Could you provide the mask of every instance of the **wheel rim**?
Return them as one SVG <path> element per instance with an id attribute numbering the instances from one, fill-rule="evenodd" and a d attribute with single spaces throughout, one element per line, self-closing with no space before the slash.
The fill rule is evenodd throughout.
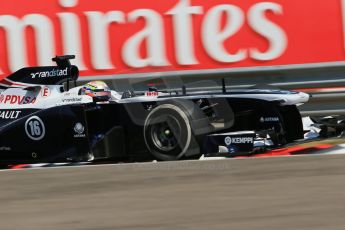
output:
<path id="1" fill-rule="evenodd" d="M 164 121 L 154 123 L 151 127 L 151 135 L 154 146 L 159 150 L 166 153 L 173 150 L 180 145 L 179 144 L 179 143 L 181 135 L 181 128 L 179 123 L 174 117 L 168 116 L 167 115 L 167 119 Z"/>

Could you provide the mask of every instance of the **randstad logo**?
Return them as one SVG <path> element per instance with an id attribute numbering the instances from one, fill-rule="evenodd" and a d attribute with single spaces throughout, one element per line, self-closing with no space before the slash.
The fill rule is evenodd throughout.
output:
<path id="1" fill-rule="evenodd" d="M 45 71 L 41 72 L 31 73 L 31 78 L 34 79 L 37 77 L 38 78 L 54 77 L 57 76 L 67 76 L 68 72 L 67 66 L 66 68 L 62 70 L 60 69 L 54 69 L 50 71 Z"/>

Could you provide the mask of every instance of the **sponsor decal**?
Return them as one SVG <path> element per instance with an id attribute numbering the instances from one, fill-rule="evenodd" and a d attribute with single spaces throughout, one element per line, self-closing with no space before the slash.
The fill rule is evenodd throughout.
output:
<path id="1" fill-rule="evenodd" d="M 232 144 L 252 144 L 254 140 L 253 137 L 231 137 L 227 136 L 224 140 L 225 144 L 228 146 Z"/>
<path id="2" fill-rule="evenodd" d="M 34 104 L 36 101 L 36 97 L 34 96 L 30 96 L 12 95 L 7 95 L 1 94 L 0 97 L 0 103 L 3 104 L 19 104 L 17 105 L 24 104 Z"/>
<path id="3" fill-rule="evenodd" d="M 1 146 L 0 149 L 0 151 L 11 151 L 11 148 L 6 146 Z"/>
<path id="4" fill-rule="evenodd" d="M 39 72 L 33 73 L 30 74 L 32 79 L 39 78 L 43 78 L 59 76 L 67 76 L 68 73 L 67 68 L 67 67 L 63 70 L 59 69 L 54 69 L 50 71 Z"/>
<path id="5" fill-rule="evenodd" d="M 31 116 L 25 123 L 25 131 L 28 137 L 33 140 L 36 141 L 43 139 L 45 135 L 45 126 L 42 120 L 37 116 Z"/>
<path id="6" fill-rule="evenodd" d="M 49 97 L 51 93 L 51 90 L 47 87 L 43 87 L 45 88 L 42 88 L 41 92 L 41 96 L 44 97 Z"/>
<path id="7" fill-rule="evenodd" d="M 94 76 L 98 75 L 145 72 L 159 72 L 181 70 L 196 70 L 226 68 L 329 62 L 344 60 L 345 0 L 323 1 L 302 0 L 298 1 L 280 1 L 266 0 L 244 1 L 219 0 L 215 1 L 195 0 L 165 0 L 157 4 L 157 0 L 131 1 L 102 0 L 96 1 L 60 0 L 37 0 L 28 7 L 23 0 L 12 0 L 2 1 L 0 11 L 0 27 L 3 33 L 0 37 L 1 52 L 0 57 L 0 73 L 13 72 L 35 61 L 40 65 L 51 65 L 50 58 L 56 53 L 64 53 L 77 54 L 77 58 L 74 62 L 80 69 L 82 75 Z M 43 72 L 33 73 L 32 78 L 51 77 L 65 74 L 58 69 L 55 73 Z M 29 37 L 26 32 L 27 28 L 32 28 Z"/>
<path id="8" fill-rule="evenodd" d="M 74 129 L 75 134 L 74 135 L 75 138 L 85 137 L 86 136 L 84 132 L 85 130 L 85 128 L 82 123 L 79 122 L 75 124 Z"/>
<path id="9" fill-rule="evenodd" d="M 145 95 L 151 97 L 151 96 L 154 97 L 154 96 L 158 96 L 160 94 L 157 92 L 146 92 Z"/>
<path id="10" fill-rule="evenodd" d="M 65 103 L 66 103 L 81 102 L 82 100 L 82 98 L 80 97 L 78 98 L 72 98 L 62 99 L 62 102 Z"/>
<path id="11" fill-rule="evenodd" d="M 5 119 L 17 119 L 22 111 L 17 111 L 5 110 L 7 111 L 0 110 L 0 118 Z"/>
<path id="12" fill-rule="evenodd" d="M 232 142 L 231 137 L 229 137 L 229 136 L 225 138 L 225 143 L 228 147 L 229 144 L 230 146 Z"/>
<path id="13" fill-rule="evenodd" d="M 261 117 L 260 120 L 261 123 L 268 122 L 279 122 L 280 121 L 279 117 Z"/>

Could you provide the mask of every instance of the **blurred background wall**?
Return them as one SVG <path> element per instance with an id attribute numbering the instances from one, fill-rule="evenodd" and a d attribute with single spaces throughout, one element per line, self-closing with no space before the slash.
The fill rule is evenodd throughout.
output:
<path id="1" fill-rule="evenodd" d="M 303 108 L 304 111 L 319 110 L 342 110 L 342 93 L 345 89 L 344 71 L 345 67 L 345 36 L 345 0 L 316 1 L 312 0 L 248 0 L 244 1 L 228 0 L 147 0 L 143 1 L 135 0 L 128 1 L 110 0 L 12 0 L 0 2 L 0 73 L 2 78 L 24 66 L 51 65 L 51 57 L 64 54 L 75 54 L 77 59 L 73 62 L 81 69 L 80 83 L 96 79 L 105 80 L 118 90 L 129 89 L 142 90 L 149 85 L 170 89 L 179 88 L 183 85 L 196 89 L 211 87 L 216 90 L 221 78 L 226 78 L 228 88 L 251 87 L 262 88 L 297 89 L 314 95 L 313 102 L 322 103 Z"/>

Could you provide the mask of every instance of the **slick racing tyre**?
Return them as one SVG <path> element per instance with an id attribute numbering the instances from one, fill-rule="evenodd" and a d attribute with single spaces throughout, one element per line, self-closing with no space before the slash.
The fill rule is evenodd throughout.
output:
<path id="1" fill-rule="evenodd" d="M 177 160 L 193 156 L 200 155 L 200 149 L 198 143 L 202 136 L 196 130 L 203 130 L 203 132 L 208 132 L 211 130 L 207 130 L 210 126 L 207 118 L 203 116 L 198 107 L 196 107 L 194 103 L 189 101 L 178 100 L 172 102 L 160 105 L 153 109 L 146 119 L 144 127 L 144 136 L 146 145 L 151 154 L 158 160 L 166 161 Z M 200 135 L 195 135 L 197 133 Z"/>

